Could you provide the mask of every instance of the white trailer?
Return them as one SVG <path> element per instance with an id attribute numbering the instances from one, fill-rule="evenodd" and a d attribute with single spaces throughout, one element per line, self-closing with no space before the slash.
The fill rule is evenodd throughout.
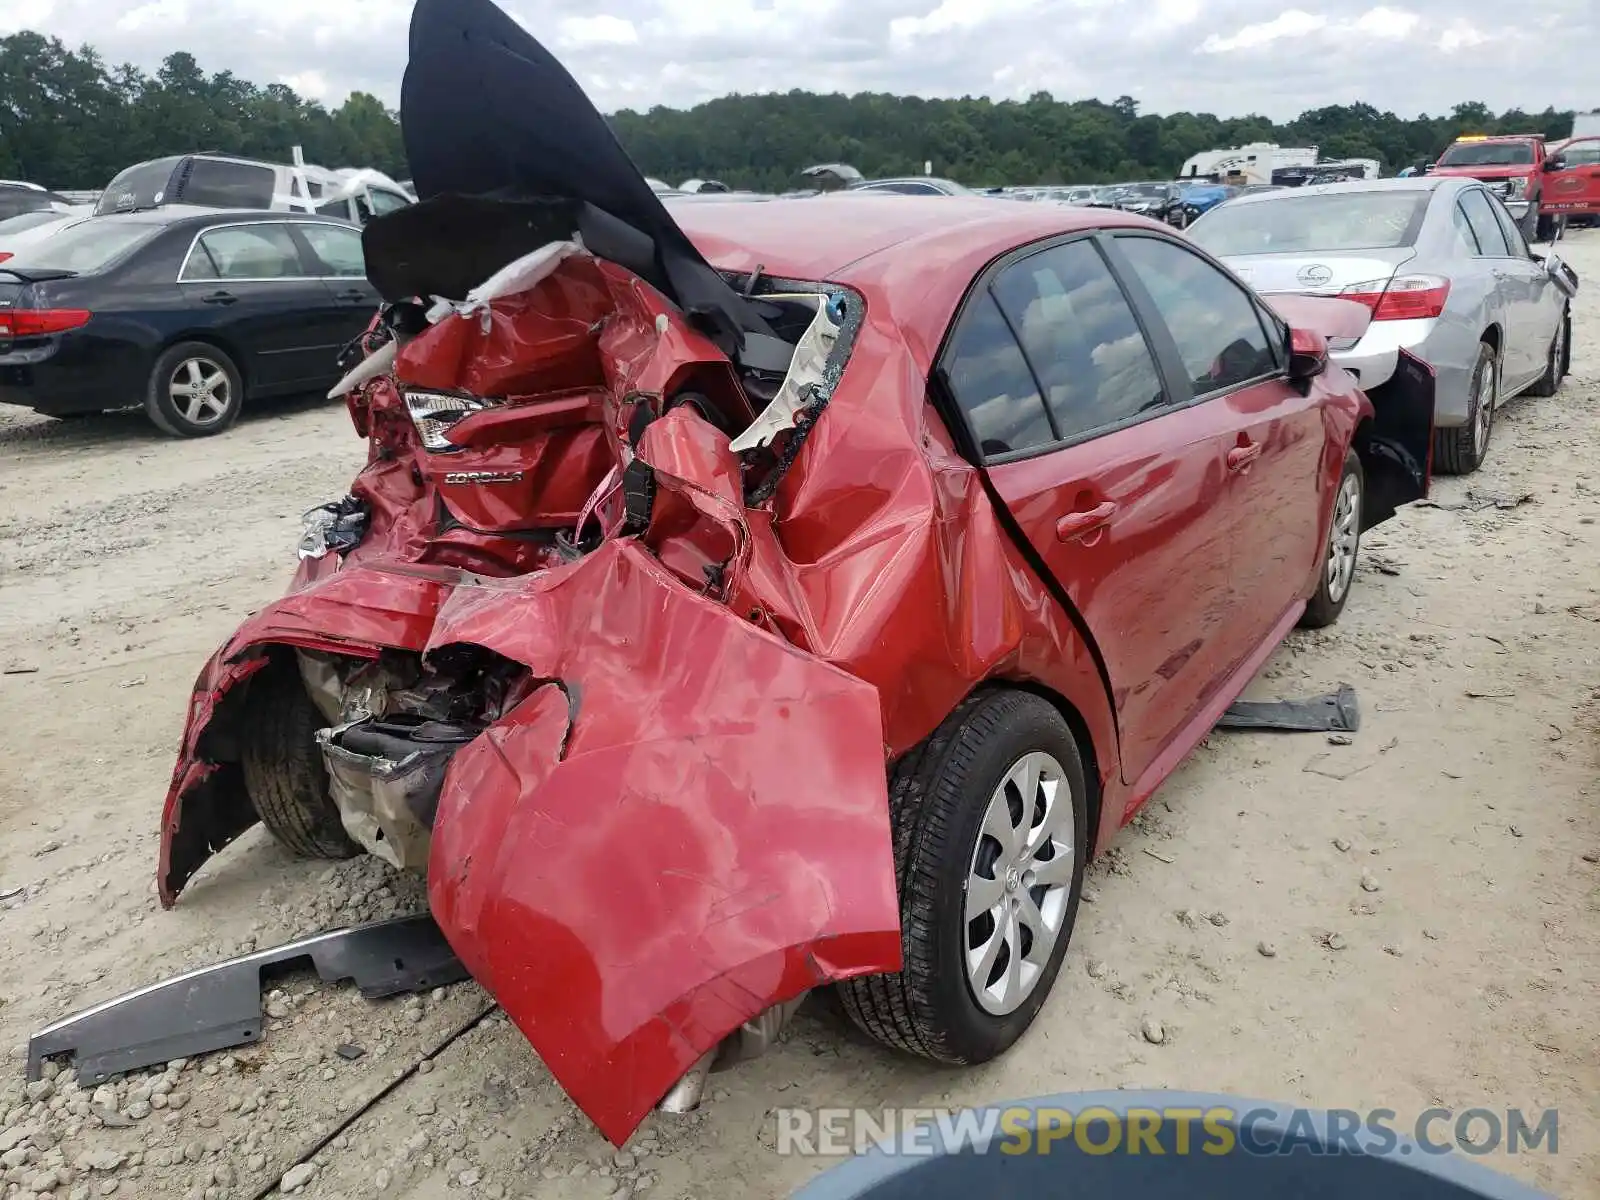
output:
<path id="1" fill-rule="evenodd" d="M 1184 162 L 1179 175 L 1180 179 L 1224 178 L 1231 175 L 1241 176 L 1250 184 L 1269 184 L 1273 170 L 1290 167 L 1309 167 L 1317 163 L 1317 148 L 1284 148 L 1275 144 L 1262 142 L 1231 149 L 1212 150 L 1196 154 Z"/>

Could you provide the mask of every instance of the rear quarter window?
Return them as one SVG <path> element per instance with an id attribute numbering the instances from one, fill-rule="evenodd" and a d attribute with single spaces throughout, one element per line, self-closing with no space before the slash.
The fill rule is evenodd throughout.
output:
<path id="1" fill-rule="evenodd" d="M 205 159 L 194 159 L 178 189 L 182 203 L 209 207 L 264 209 L 272 207 L 277 174 L 269 167 Z"/>

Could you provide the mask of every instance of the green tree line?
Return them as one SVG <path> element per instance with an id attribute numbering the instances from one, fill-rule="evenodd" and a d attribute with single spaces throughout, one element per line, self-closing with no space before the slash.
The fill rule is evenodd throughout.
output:
<path id="1" fill-rule="evenodd" d="M 642 113 L 624 109 L 610 118 L 619 138 L 645 173 L 676 183 L 693 176 L 717 178 L 733 186 L 774 192 L 802 185 L 798 170 L 817 162 L 848 162 L 870 176 L 919 173 L 928 161 L 936 173 L 973 185 L 1094 182 L 1174 176 L 1187 156 L 1255 141 L 1318 147 L 1325 158 L 1378 158 L 1387 174 L 1436 154 L 1459 132 L 1539 132 L 1556 139 L 1570 133 L 1571 112 L 1493 112 L 1480 102 L 1457 103 L 1446 115 L 1404 118 L 1363 103 L 1317 108 L 1283 124 L 1258 116 L 1223 118 L 1208 113 L 1141 114 L 1134 99 L 1059 101 L 1043 91 L 1022 102 L 984 98 L 926 99 L 878 93 L 820 94 L 794 90 L 784 94 L 726 96 L 685 110 L 656 107 Z M 56 188 L 100 188 L 127 164 L 165 154 L 209 150 L 288 162 L 292 145 L 302 145 L 308 160 L 328 166 L 372 166 L 401 178 L 408 174 L 397 116 L 371 94 L 355 92 L 333 110 L 280 84 L 257 85 L 226 72 L 207 75 L 189 52 L 173 52 L 153 77 L 130 65 L 110 67 L 90 46 L 72 50 L 56 39 L 25 31 L 0 39 L 0 178 L 21 178 Z"/>

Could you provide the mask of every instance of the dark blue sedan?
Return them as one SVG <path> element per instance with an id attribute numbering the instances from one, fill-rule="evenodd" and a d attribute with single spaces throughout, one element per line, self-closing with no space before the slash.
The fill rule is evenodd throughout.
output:
<path id="1" fill-rule="evenodd" d="M 363 331 L 379 301 L 366 279 L 359 227 L 309 214 L 172 207 L 92 218 L 20 251 L 0 266 L 0 400 L 58 418 L 142 404 L 152 421 L 168 434 L 191 437 L 217 434 L 235 423 L 247 399 L 327 388 L 337 380 L 339 348 Z"/>

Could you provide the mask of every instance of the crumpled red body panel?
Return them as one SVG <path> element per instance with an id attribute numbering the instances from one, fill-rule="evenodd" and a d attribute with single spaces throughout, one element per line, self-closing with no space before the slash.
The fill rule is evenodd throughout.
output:
<path id="1" fill-rule="evenodd" d="M 372 428 L 372 458 L 352 489 L 373 511 L 365 539 L 340 562 L 333 556 L 303 563 L 290 594 L 248 621 L 203 677 L 164 816 L 161 896 L 168 905 L 204 860 L 254 819 L 224 738 L 207 740 L 206 725 L 243 677 L 232 674 L 273 642 L 371 656 L 384 647 L 430 652 L 455 642 L 487 647 L 549 681 L 454 757 L 433 831 L 429 901 L 454 948 L 518 1023 L 557 1077 L 609 1137 L 619 1142 L 694 1060 L 740 1023 L 820 982 L 900 966 L 885 765 L 923 739 L 977 686 L 1004 681 L 1056 697 L 1083 735 L 1088 771 L 1105 792 L 1094 842 L 1102 846 L 1124 814 L 1113 718 L 1100 666 L 1088 642 L 1012 540 L 979 471 L 962 459 L 926 397 L 926 366 L 896 320 L 892 293 L 859 277 L 850 362 L 772 500 L 750 508 L 728 436 L 687 405 L 660 413 L 662 398 L 689 387 L 737 426 L 751 415 L 728 360 L 653 291 L 620 268 L 573 258 L 556 269 L 557 298 L 494 313 L 487 333 L 455 329 L 424 354 L 428 333 L 402 353 L 398 384 L 460 389 L 474 368 L 459 339 L 476 339 L 504 382 L 546 321 L 562 344 L 560 387 L 463 420 L 450 434 L 461 449 L 438 455 L 420 449 L 394 382 L 378 379 L 351 409 Z M 487 484 L 462 489 L 445 478 L 532 453 L 536 441 L 577 432 L 612 458 L 554 454 L 541 497 L 558 497 L 562 522 L 581 491 L 605 530 L 617 527 L 617 475 L 634 453 L 651 468 L 656 492 L 647 528 L 568 563 L 534 540 L 459 521 L 460 513 L 532 531 L 552 513 L 522 510 Z M 597 276 L 609 306 L 589 327 L 599 376 L 580 380 L 573 313 Z M 642 405 L 654 415 L 635 448 L 625 434 Z"/>
<path id="2" fill-rule="evenodd" d="M 615 540 L 575 565 L 499 585 L 456 589 L 437 622 L 432 646 L 462 642 L 488 647 L 553 681 L 455 757 L 440 802 L 429 869 L 431 910 L 473 975 L 497 997 L 566 1090 L 608 1137 L 619 1144 L 694 1062 L 755 1013 L 823 983 L 898 966 L 900 945 L 877 695 L 871 686 L 812 658 L 684 589 L 638 542 Z"/>

